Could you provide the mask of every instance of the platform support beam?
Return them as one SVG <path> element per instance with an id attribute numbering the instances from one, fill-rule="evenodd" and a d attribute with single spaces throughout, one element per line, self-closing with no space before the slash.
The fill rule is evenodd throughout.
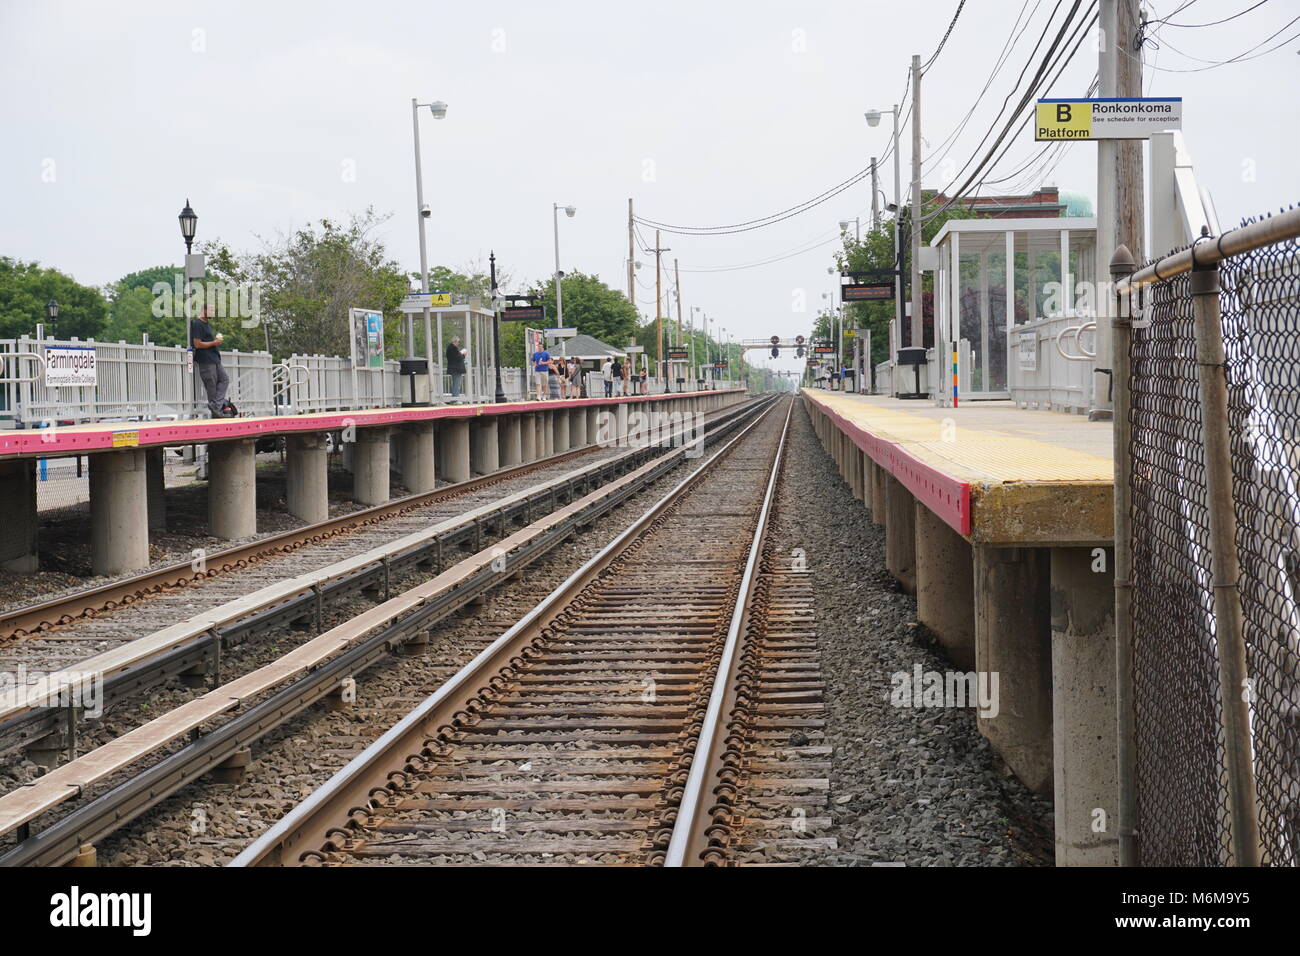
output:
<path id="1" fill-rule="evenodd" d="M 147 489 L 147 468 L 144 450 L 136 449 L 102 453 L 90 456 L 90 494 L 92 573 L 99 575 L 139 570 L 149 565 Z"/>
<path id="2" fill-rule="evenodd" d="M 481 416 L 470 423 L 470 439 L 471 471 L 478 475 L 487 475 L 499 470 L 499 445 L 498 424 L 496 416 Z"/>
<path id="3" fill-rule="evenodd" d="M 538 423 L 539 415 L 535 413 L 519 416 L 520 428 L 521 462 L 526 464 L 537 460 L 540 456 L 538 441 L 539 431 Z"/>
<path id="4" fill-rule="evenodd" d="M 208 443 L 208 505 L 209 533 L 215 537 L 232 540 L 256 535 L 256 465 L 254 441 L 250 439 L 229 440 Z"/>
<path id="5" fill-rule="evenodd" d="M 899 582 L 907 593 L 914 594 L 916 586 L 915 565 L 915 519 L 914 498 L 911 492 L 891 474 L 886 479 L 886 567 Z"/>
<path id="6" fill-rule="evenodd" d="M 379 505 L 391 500 L 389 428 L 385 426 L 360 428 L 356 429 L 356 440 L 353 444 L 354 477 L 352 501 L 364 505 Z"/>
<path id="7" fill-rule="evenodd" d="M 36 459 L 11 459 L 0 462 L 0 501 L 5 502 L 5 530 L 0 536 L 0 568 L 19 573 L 35 572 L 39 566 L 37 543 L 38 520 Z"/>
<path id="8" fill-rule="evenodd" d="M 435 445 L 434 423 L 430 421 L 405 423 L 394 432 L 397 448 L 397 462 L 402 485 L 412 494 L 420 494 L 432 491 L 436 486 Z"/>
<path id="9" fill-rule="evenodd" d="M 470 451 L 470 424 L 468 419 L 459 418 L 453 419 L 441 419 L 438 426 L 438 462 L 443 480 L 449 483 L 467 482 L 471 476 Z"/>
<path id="10" fill-rule="evenodd" d="M 1117 715 L 1114 688 L 1114 586 L 1111 548 L 1051 548 L 1052 705 L 1055 763 L 1056 862 L 1058 866 L 1118 866 L 1117 801 Z"/>
<path id="11" fill-rule="evenodd" d="M 567 409 L 559 409 L 552 413 L 552 438 L 554 454 L 562 454 L 570 449 L 569 413 Z"/>
<path id="12" fill-rule="evenodd" d="M 973 591 L 973 559 L 971 546 L 963 537 L 920 501 L 915 501 L 915 563 L 917 619 L 935 633 L 950 660 L 962 671 L 976 670 L 975 633 L 975 613 Z"/>
<path id="13" fill-rule="evenodd" d="M 328 451 L 325 433 L 310 433 L 286 436 L 286 504 L 289 512 L 309 525 L 328 519 Z"/>
<path id="14" fill-rule="evenodd" d="M 521 416 L 516 415 L 501 416 L 498 425 L 498 451 L 499 467 L 508 469 L 519 466 L 523 461 Z"/>
<path id="15" fill-rule="evenodd" d="M 996 548 L 978 544 L 974 548 L 974 578 L 976 670 L 982 674 L 998 674 L 999 702 L 997 715 L 979 717 L 977 726 L 1008 766 L 1029 789 L 1042 795 L 1050 792 L 1053 785 L 1053 745 L 1051 627 L 1049 597 L 1050 569 L 1049 553 L 1043 548 Z"/>

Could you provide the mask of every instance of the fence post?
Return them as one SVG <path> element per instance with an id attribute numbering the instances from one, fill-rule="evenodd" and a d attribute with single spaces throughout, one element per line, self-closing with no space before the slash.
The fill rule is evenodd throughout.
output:
<path id="1" fill-rule="evenodd" d="M 1243 615 L 1238 584 L 1239 578 L 1228 411 L 1226 355 L 1222 335 L 1218 260 L 1208 265 L 1198 265 L 1194 243 L 1190 279 L 1198 372 L 1198 388 L 1202 411 L 1215 633 L 1218 654 L 1221 715 L 1224 736 L 1233 858 L 1237 866 L 1259 866 L 1260 854 L 1249 714 L 1250 699 L 1243 631 Z"/>
<path id="2" fill-rule="evenodd" d="M 1119 285 L 1132 275 L 1137 265 L 1126 244 L 1117 247 L 1109 265 L 1114 291 L 1113 298 L 1098 301 L 1113 303 L 1112 328 L 1113 449 L 1114 475 L 1113 504 L 1114 539 L 1113 548 L 1115 597 L 1118 815 L 1117 825 L 1120 866 L 1128 867 L 1141 865 L 1136 829 L 1136 764 L 1132 629 L 1132 540 L 1131 473 L 1130 366 L 1133 304 L 1131 290 L 1120 291 Z"/>

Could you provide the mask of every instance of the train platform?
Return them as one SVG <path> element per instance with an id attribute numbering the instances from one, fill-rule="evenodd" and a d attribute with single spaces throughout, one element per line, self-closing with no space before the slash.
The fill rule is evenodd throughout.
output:
<path id="1" fill-rule="evenodd" d="M 915 401 L 811 389 L 804 392 L 855 445 L 895 477 L 938 516 L 972 542 L 1005 545 L 1110 543 L 1112 538 L 1113 472 L 1112 428 L 1109 422 L 1090 422 L 1078 415 L 1018 408 L 1012 402 L 974 402 L 952 409 Z"/>
<path id="2" fill-rule="evenodd" d="M 1092 829 L 1096 807 L 1115 819 L 1116 767 L 1113 533 L 1112 425 L 1064 413 L 1017 408 L 1008 402 L 980 402 L 949 409 L 915 401 L 805 389 L 802 397 L 814 427 L 847 484 L 885 533 L 886 568 L 903 590 L 916 596 L 916 615 L 960 672 L 980 674 L 997 687 L 998 706 L 978 718 L 979 729 L 1011 770 L 1034 792 L 1053 795 L 1056 809 L 1056 855 L 1059 865 L 1113 865 L 1118 859 L 1115 833 Z"/>
<path id="3" fill-rule="evenodd" d="M 337 431 L 349 426 L 365 428 L 444 420 L 473 419 L 482 416 L 506 416 L 532 412 L 626 404 L 653 404 L 722 393 L 718 391 L 661 393 L 618 397 L 412 407 L 384 407 L 291 415 L 196 419 L 175 421 L 108 421 L 33 429 L 0 431 L 0 458 L 52 458 L 134 447 L 142 448 L 194 444 L 292 434 Z"/>

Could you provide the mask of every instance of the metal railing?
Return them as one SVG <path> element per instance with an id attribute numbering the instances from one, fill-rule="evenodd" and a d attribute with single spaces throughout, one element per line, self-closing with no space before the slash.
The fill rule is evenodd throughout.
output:
<path id="1" fill-rule="evenodd" d="M 1134 272 L 1122 247 L 1112 265 L 1120 301 L 1116 329 L 1116 588 L 1120 734 L 1120 824 L 1122 860 L 1143 865 L 1300 865 L 1300 498 L 1300 224 L 1300 210 L 1294 210 L 1203 240 Z"/>

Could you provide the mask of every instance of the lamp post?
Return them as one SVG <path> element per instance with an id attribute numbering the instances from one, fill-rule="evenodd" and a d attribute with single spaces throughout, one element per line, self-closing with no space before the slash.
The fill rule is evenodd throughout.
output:
<path id="1" fill-rule="evenodd" d="M 560 261 L 558 223 L 558 213 L 561 207 L 569 218 L 573 218 L 576 213 L 576 207 L 572 205 L 561 206 L 557 203 L 553 203 L 553 221 L 555 264 L 555 286 L 557 305 L 557 327 L 564 328 L 561 279 L 563 275 L 560 268 Z M 562 339 L 562 353 L 564 344 Z"/>
<path id="2" fill-rule="evenodd" d="M 894 264 L 895 280 L 896 322 L 895 341 L 891 350 L 891 358 L 902 343 L 903 310 L 901 280 L 900 241 L 899 221 L 901 214 L 901 180 L 899 146 L 899 119 L 898 106 L 896 103 L 892 110 L 869 109 L 863 114 L 869 126 L 874 128 L 878 125 L 884 113 L 891 113 L 893 117 L 893 147 L 895 202 L 893 229 L 895 259 Z M 916 318 L 916 328 L 919 329 L 920 317 Z M 919 346 L 921 342 L 911 342 L 915 346 Z"/>
<path id="3" fill-rule="evenodd" d="M 426 105 L 435 119 L 440 120 L 446 117 L 448 105 L 442 101 L 420 104 L 416 98 L 412 98 L 412 112 L 417 199 L 417 216 L 419 228 L 419 244 L 421 275 L 421 292 L 426 294 L 430 291 L 428 287 L 428 270 L 425 222 L 431 215 L 431 209 L 424 203 L 422 185 L 422 169 L 418 119 L 419 109 Z M 414 358 L 414 319 L 407 314 L 407 348 L 408 358 Z M 426 304 L 422 311 L 426 335 L 426 352 L 431 351 L 430 309 Z M 432 371 L 431 367 L 426 370 L 426 375 Z M 441 396 L 441 381 L 438 390 Z"/>
<path id="4" fill-rule="evenodd" d="M 502 304 L 497 285 L 494 250 L 490 254 L 490 280 L 493 317 L 493 350 L 495 370 L 495 386 L 494 403 L 503 403 L 508 401 L 503 389 L 500 350 L 499 327 Z"/>
<path id="5" fill-rule="evenodd" d="M 57 338 L 56 324 L 59 313 L 59 305 L 56 300 L 52 297 L 46 305 L 46 315 L 50 329 L 50 338 Z"/>
<path id="6" fill-rule="evenodd" d="M 185 206 L 178 217 L 182 236 L 186 246 L 187 255 L 192 252 L 192 243 L 195 237 L 198 217 L 191 207 L 187 197 Z"/>

